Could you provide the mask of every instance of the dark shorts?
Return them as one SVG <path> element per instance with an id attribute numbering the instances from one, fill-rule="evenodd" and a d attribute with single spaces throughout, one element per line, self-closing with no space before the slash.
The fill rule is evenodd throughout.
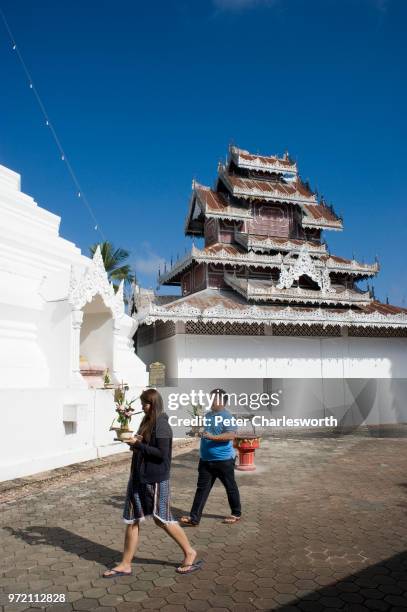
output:
<path id="1" fill-rule="evenodd" d="M 164 523 L 170 523 L 175 522 L 171 512 L 170 481 L 166 480 L 158 483 L 150 484 L 134 483 L 132 479 L 129 479 L 123 513 L 123 521 L 128 524 L 132 524 L 138 521 L 153 517 Z"/>

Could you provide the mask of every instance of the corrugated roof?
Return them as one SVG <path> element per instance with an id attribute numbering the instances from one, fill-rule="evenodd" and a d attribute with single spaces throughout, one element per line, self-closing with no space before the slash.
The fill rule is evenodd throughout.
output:
<path id="1" fill-rule="evenodd" d="M 220 177 L 236 197 L 261 197 L 272 200 L 274 198 L 280 200 L 294 200 L 302 201 L 305 199 L 312 203 L 316 203 L 316 196 L 307 186 L 298 179 L 290 182 L 272 181 L 241 177 L 222 171 Z"/>

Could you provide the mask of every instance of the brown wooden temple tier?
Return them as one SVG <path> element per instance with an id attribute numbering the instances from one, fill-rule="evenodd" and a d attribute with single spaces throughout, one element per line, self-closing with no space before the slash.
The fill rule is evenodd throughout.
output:
<path id="1" fill-rule="evenodd" d="M 242 202 L 238 200 L 233 201 L 228 194 L 217 192 L 207 187 L 194 182 L 193 185 L 193 194 L 189 212 L 186 218 L 185 229 L 187 235 L 204 235 L 204 227 L 203 222 L 204 218 L 217 218 L 229 220 L 238 220 L 253 219 L 255 212 L 254 208 L 248 206 L 247 202 Z M 303 213 L 302 225 L 305 227 L 316 227 L 337 230 L 343 229 L 343 224 L 342 219 L 335 214 L 332 209 L 325 205 L 316 203 L 308 204 L 301 202 L 299 205 Z M 197 207 L 201 221 L 199 222 L 192 218 Z"/>
<path id="2" fill-rule="evenodd" d="M 275 248 L 282 251 L 274 255 L 248 251 L 238 244 L 234 245 L 218 243 L 200 249 L 193 246 L 190 252 L 180 259 L 176 261 L 170 270 L 160 272 L 158 281 L 162 284 L 179 284 L 181 280 L 181 275 L 195 263 L 200 264 L 211 264 L 212 268 L 208 272 L 209 278 L 217 273 L 213 266 L 223 266 L 224 272 L 237 270 L 238 275 L 243 275 L 246 268 L 252 269 L 251 278 L 255 278 L 255 270 L 262 269 L 266 271 L 279 270 L 287 259 L 287 253 L 296 253 L 305 244 L 309 252 L 313 252 L 313 243 L 308 243 L 304 241 L 273 238 Z M 368 264 L 331 255 L 322 250 L 322 254 L 314 261 L 317 268 L 327 267 L 333 273 L 349 274 L 358 279 L 366 278 L 376 275 L 379 269 L 378 263 Z M 198 268 L 194 268 L 193 274 L 200 273 Z"/>
<path id="3" fill-rule="evenodd" d="M 219 178 L 233 196 L 243 198 L 260 198 L 265 200 L 297 202 L 317 203 L 316 195 L 299 179 L 295 179 L 295 181 L 283 182 L 242 177 L 229 173 L 224 166 L 219 166 Z"/>

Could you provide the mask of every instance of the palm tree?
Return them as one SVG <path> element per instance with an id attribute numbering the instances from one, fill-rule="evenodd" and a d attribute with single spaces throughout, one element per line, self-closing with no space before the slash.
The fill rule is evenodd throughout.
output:
<path id="1" fill-rule="evenodd" d="M 90 247 L 91 256 L 93 256 L 99 245 L 106 272 L 116 291 L 117 291 L 120 281 L 123 280 L 128 291 L 134 279 L 134 275 L 132 274 L 130 265 L 124 262 L 129 258 L 130 254 L 127 250 L 120 248 L 115 249 L 112 243 L 105 241 L 99 244 L 95 244 Z"/>

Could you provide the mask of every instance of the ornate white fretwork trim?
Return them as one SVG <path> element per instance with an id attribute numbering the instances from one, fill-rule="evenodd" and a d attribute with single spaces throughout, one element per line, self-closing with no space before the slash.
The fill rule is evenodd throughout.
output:
<path id="1" fill-rule="evenodd" d="M 297 164 L 294 162 L 288 165 L 283 163 L 278 157 L 264 156 L 255 156 L 247 151 L 231 146 L 230 151 L 231 156 L 238 166 L 243 168 L 265 170 L 269 171 L 286 172 L 297 174 Z M 253 159 L 246 159 L 242 157 L 242 154 L 250 155 Z"/>
<path id="2" fill-rule="evenodd" d="M 234 236 L 236 241 L 247 248 L 253 248 L 265 250 L 280 250 L 296 252 L 296 253 L 300 251 L 303 245 L 299 245 L 293 242 L 289 239 L 282 243 L 270 237 L 263 239 L 256 238 L 255 236 L 235 230 Z M 317 244 L 313 245 L 308 242 L 308 247 L 309 252 L 323 254 L 327 254 L 327 249 L 325 244 Z"/>
<path id="3" fill-rule="evenodd" d="M 68 296 L 68 300 L 75 310 L 80 310 L 97 295 L 101 296 L 105 304 L 112 312 L 114 318 L 120 318 L 125 312 L 123 296 L 123 280 L 120 284 L 117 293 L 115 293 L 113 286 L 109 281 L 107 273 L 105 269 L 100 249 L 100 246 L 98 246 L 88 268 L 82 274 L 78 279 L 73 268 L 71 268 L 71 276 Z"/>
<path id="4" fill-rule="evenodd" d="M 139 323 L 151 324 L 155 321 L 177 321 L 186 322 L 190 321 L 231 323 L 268 324 L 274 323 L 283 325 L 296 324 L 303 326 L 326 325 L 391 328 L 407 327 L 407 315 L 403 313 L 392 315 L 384 315 L 377 312 L 366 314 L 361 314 L 349 309 L 341 313 L 329 312 L 322 308 L 302 312 L 300 309 L 288 306 L 283 309 L 268 311 L 254 304 L 241 309 L 230 309 L 220 306 L 216 306 L 202 310 L 185 304 L 169 309 L 151 303 L 149 309 L 139 314 Z"/>
<path id="5" fill-rule="evenodd" d="M 276 286 L 277 289 L 287 289 L 291 288 L 294 282 L 298 280 L 301 276 L 306 275 L 318 284 L 323 294 L 328 293 L 335 293 L 335 290 L 331 286 L 329 272 L 326 266 L 322 269 L 317 269 L 315 263 L 312 259 L 305 245 L 303 245 L 300 250 L 297 258 L 288 266 L 284 265 L 281 266 L 279 282 Z"/>
<path id="6" fill-rule="evenodd" d="M 328 220 L 324 219 L 314 219 L 308 216 L 304 216 L 302 222 L 302 227 L 309 228 L 329 229 L 335 231 L 341 231 L 343 228 L 343 224 L 341 220 L 333 221 Z"/>
<path id="7" fill-rule="evenodd" d="M 319 229 L 337 231 L 342 231 L 343 229 L 342 225 L 330 225 L 327 223 L 323 223 L 321 222 L 313 224 L 305 222 L 303 222 L 301 227 L 308 228 L 314 228 Z"/>

